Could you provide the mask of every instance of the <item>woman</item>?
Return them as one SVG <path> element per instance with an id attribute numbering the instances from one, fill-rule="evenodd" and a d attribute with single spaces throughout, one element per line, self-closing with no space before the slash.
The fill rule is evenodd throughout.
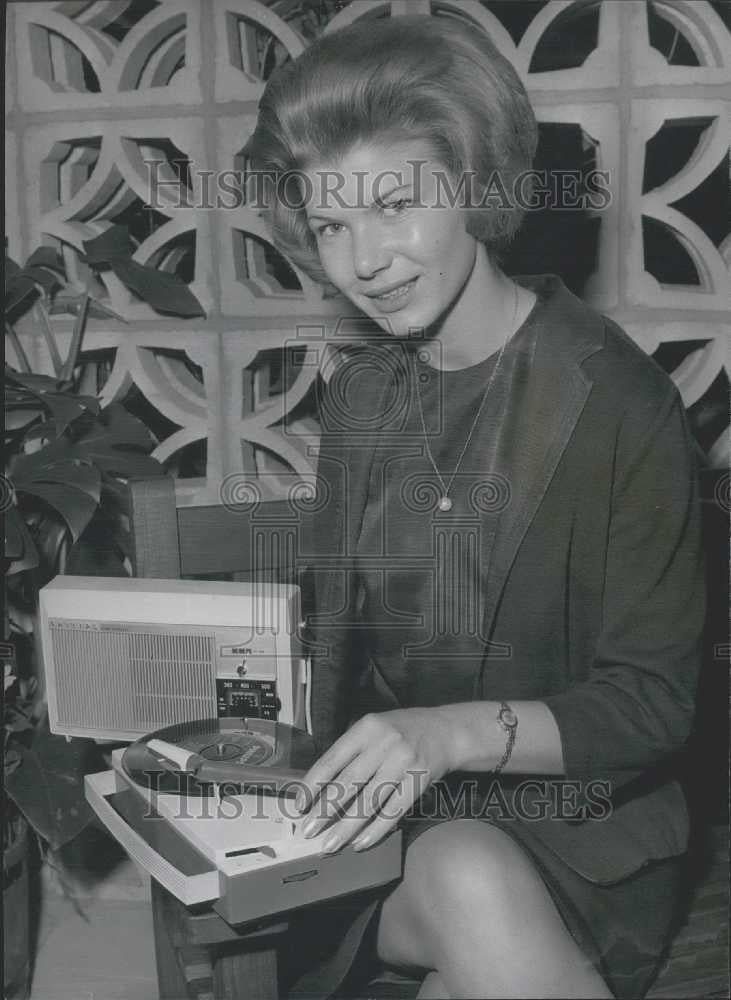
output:
<path id="1" fill-rule="evenodd" d="M 271 179 L 271 223 L 276 244 L 312 276 L 337 288 L 382 330 L 335 371 L 323 395 L 315 574 L 313 728 L 322 756 L 305 778 L 309 836 L 329 828 L 325 850 L 365 850 L 398 827 L 405 844 L 404 879 L 365 902 L 356 896 L 347 911 L 323 908 L 321 925 L 306 915 L 325 960 L 299 984 L 320 995 L 335 988 L 364 954 L 423 978 L 420 997 L 640 997 L 651 979 L 675 910 L 689 821 L 670 768 L 690 729 L 704 609 L 700 541 L 691 442 L 681 401 L 672 382 L 620 329 L 573 297 L 556 277 L 512 280 L 500 270 L 500 256 L 519 226 L 525 177 L 536 147 L 536 124 L 526 95 L 512 67 L 479 30 L 440 16 L 360 22 L 321 39 L 267 84 L 249 150 L 254 168 Z M 334 911 L 338 928 L 324 928 Z"/>

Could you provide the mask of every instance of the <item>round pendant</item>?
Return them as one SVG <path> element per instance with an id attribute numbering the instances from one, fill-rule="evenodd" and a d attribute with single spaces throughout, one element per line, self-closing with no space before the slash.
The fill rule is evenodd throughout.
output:
<path id="1" fill-rule="evenodd" d="M 450 510 L 453 506 L 452 501 L 448 496 L 442 496 L 438 502 L 438 506 L 439 510 L 446 512 Z"/>

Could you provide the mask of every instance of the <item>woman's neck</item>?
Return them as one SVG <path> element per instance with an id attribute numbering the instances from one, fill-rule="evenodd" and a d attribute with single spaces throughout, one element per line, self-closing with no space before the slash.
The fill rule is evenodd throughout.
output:
<path id="1" fill-rule="evenodd" d="M 474 263 L 463 289 L 456 301 L 422 346 L 430 354 L 429 365 L 444 370 L 456 370 L 477 364 L 499 350 L 521 324 L 535 302 L 535 294 L 517 285 L 490 261 L 484 244 L 477 243 Z"/>

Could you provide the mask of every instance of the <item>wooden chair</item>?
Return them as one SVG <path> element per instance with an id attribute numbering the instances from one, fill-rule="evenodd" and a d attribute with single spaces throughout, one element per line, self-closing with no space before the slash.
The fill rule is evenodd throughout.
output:
<path id="1" fill-rule="evenodd" d="M 171 578 L 230 575 L 237 579 L 267 579 L 279 582 L 301 582 L 305 567 L 297 551 L 308 551 L 309 527 L 306 516 L 283 500 L 258 505 L 190 507 L 176 509 L 174 480 L 166 476 L 153 479 L 129 482 L 128 490 L 133 572 L 137 577 Z M 289 925 L 279 917 L 236 929 L 211 910 L 188 909 L 153 879 L 152 901 L 159 993 L 161 1000 L 176 1000 L 196 996 L 192 981 L 208 978 L 207 963 L 211 970 L 215 1000 L 275 1000 L 278 996 L 277 947 Z"/>

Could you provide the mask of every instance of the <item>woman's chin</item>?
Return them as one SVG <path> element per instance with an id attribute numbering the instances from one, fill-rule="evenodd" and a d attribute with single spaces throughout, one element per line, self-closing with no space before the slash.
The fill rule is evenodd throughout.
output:
<path id="1" fill-rule="evenodd" d="M 405 310 L 403 315 L 399 314 L 393 314 L 389 316 L 376 316 L 372 317 L 383 332 L 397 339 L 411 339 L 423 336 L 424 324 L 417 319 L 413 314 L 407 315 Z"/>

